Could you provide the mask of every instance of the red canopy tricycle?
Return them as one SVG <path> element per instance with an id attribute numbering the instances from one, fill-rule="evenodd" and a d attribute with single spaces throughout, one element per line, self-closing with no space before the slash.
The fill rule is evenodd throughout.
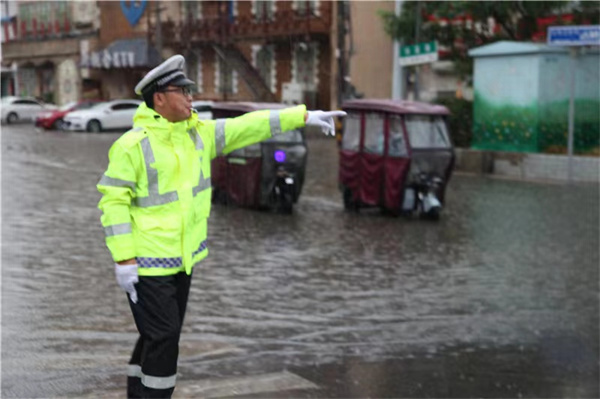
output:
<path id="1" fill-rule="evenodd" d="M 383 99 L 357 99 L 344 102 L 342 107 L 348 114 L 344 120 L 344 125 L 340 147 L 340 160 L 339 181 L 345 208 L 355 210 L 364 207 L 378 207 L 396 214 L 417 214 L 421 217 L 438 220 L 444 203 L 445 190 L 453 169 L 455 157 L 446 122 L 449 110 L 442 106 L 418 102 L 398 101 Z"/>

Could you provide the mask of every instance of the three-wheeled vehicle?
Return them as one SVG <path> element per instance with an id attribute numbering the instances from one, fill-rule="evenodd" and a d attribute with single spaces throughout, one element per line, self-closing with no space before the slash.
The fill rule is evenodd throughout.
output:
<path id="1" fill-rule="evenodd" d="M 395 214 L 415 214 L 423 218 L 438 219 L 444 203 L 445 190 L 454 166 L 455 156 L 447 127 L 446 118 L 449 113 L 448 109 L 442 106 L 418 102 L 400 101 L 381 99 L 358 99 L 344 102 L 342 108 L 349 114 L 345 117 L 340 147 L 339 187 L 342 192 L 345 209 L 357 210 L 362 207 L 375 206 Z"/>
<path id="2" fill-rule="evenodd" d="M 225 156 L 219 156 L 212 161 L 212 168 L 213 202 L 231 204 L 258 209 L 271 209 L 285 213 L 291 213 L 294 205 L 298 200 L 303 186 L 307 155 L 307 150 L 305 136 L 303 129 L 297 129 L 277 135 L 265 141 L 236 150 Z M 278 103 L 234 102 L 219 102 L 213 104 L 212 111 L 214 119 L 234 117 L 250 112 L 260 110 L 274 110 L 286 107 L 286 105 Z"/>

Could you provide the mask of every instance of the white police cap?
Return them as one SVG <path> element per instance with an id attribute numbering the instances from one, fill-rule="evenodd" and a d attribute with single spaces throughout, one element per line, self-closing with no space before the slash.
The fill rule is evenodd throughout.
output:
<path id="1" fill-rule="evenodd" d="M 142 93 L 150 91 L 154 92 L 155 91 L 170 85 L 175 86 L 190 86 L 196 83 L 186 77 L 184 72 L 185 60 L 182 55 L 174 55 L 147 73 L 135 87 L 134 91 L 138 95 L 142 95 Z"/>

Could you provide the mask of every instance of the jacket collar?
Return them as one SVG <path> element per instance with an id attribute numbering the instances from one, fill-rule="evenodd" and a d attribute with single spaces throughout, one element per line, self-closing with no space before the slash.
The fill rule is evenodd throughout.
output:
<path id="1" fill-rule="evenodd" d="M 173 123 L 168 121 L 154 110 L 150 108 L 143 101 L 139 106 L 133 118 L 134 126 L 138 126 L 146 128 L 159 138 L 167 141 L 171 141 L 171 136 L 174 132 L 187 131 L 197 120 L 197 115 L 194 111 L 187 120 Z"/>

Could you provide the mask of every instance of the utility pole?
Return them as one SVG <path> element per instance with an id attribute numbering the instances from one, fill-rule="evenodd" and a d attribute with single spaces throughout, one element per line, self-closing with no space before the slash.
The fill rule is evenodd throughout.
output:
<path id="1" fill-rule="evenodd" d="M 421 15 L 422 5 L 421 0 L 417 0 L 416 16 L 415 27 L 415 44 L 418 44 L 420 42 L 421 20 Z M 414 82 L 413 86 L 414 90 L 414 100 L 418 102 L 420 97 L 419 94 L 419 70 L 420 66 L 416 65 L 414 68 Z"/>
<path id="2" fill-rule="evenodd" d="M 160 1 L 156 1 L 155 3 L 156 23 L 156 47 L 159 54 L 159 63 L 163 61 L 162 54 L 162 38 L 161 19 L 161 15 L 162 9 L 160 6 Z"/>
<path id="3" fill-rule="evenodd" d="M 403 43 L 395 39 L 393 45 L 393 72 L 392 97 L 393 100 L 399 100 L 403 99 L 403 69 L 399 62 L 400 54 L 400 47 Z M 395 11 L 396 19 L 400 17 L 402 5 L 402 0 L 395 0 Z"/>
<path id="4" fill-rule="evenodd" d="M 338 10 L 338 44 L 337 48 L 338 66 L 338 106 L 340 106 L 346 98 L 346 85 L 345 78 L 347 73 L 346 66 L 346 39 L 345 12 L 346 2 L 344 1 L 337 2 Z"/>
<path id="5" fill-rule="evenodd" d="M 350 65 L 351 67 L 350 60 L 355 53 L 353 37 L 352 21 L 350 1 L 346 0 L 345 3 L 345 20 L 346 36 L 348 37 L 349 45 L 348 51 L 345 60 L 345 78 L 346 98 L 350 98 L 354 95 L 355 89 L 352 83 L 350 78 L 351 74 Z"/>
<path id="6" fill-rule="evenodd" d="M 577 47 L 571 47 L 570 49 L 570 88 L 568 114 L 568 135 L 567 144 L 568 166 L 568 182 L 572 184 L 573 168 L 573 152 L 574 130 L 574 122 L 575 108 L 574 104 L 575 98 L 575 94 L 577 59 L 579 51 Z"/>

